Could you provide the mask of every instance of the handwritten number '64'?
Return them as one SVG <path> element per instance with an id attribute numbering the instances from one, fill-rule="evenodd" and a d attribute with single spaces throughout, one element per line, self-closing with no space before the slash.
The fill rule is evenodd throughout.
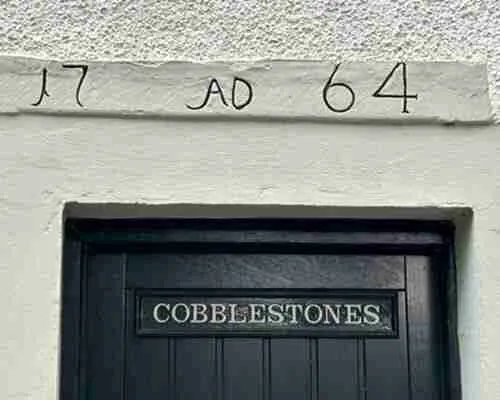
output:
<path id="1" fill-rule="evenodd" d="M 409 113 L 408 108 L 408 99 L 412 99 L 416 100 L 418 98 L 417 94 L 409 95 L 407 87 L 408 86 L 407 67 L 406 63 L 400 62 L 395 65 L 395 66 L 385 78 L 379 87 L 372 95 L 373 97 L 380 98 L 397 98 L 403 100 L 402 109 L 402 113 Z M 356 96 L 354 91 L 348 84 L 340 82 L 333 82 L 336 74 L 339 69 L 341 64 L 339 63 L 335 65 L 335 66 L 333 71 L 323 89 L 323 100 L 327 108 L 334 112 L 343 113 L 351 110 L 354 105 L 356 100 Z M 328 96 L 330 90 L 335 88 L 342 88 L 347 91 L 351 99 L 345 107 L 334 106 L 330 101 Z M 383 91 L 398 69 L 401 69 L 402 81 L 402 94 L 393 94 L 383 93 Z"/>

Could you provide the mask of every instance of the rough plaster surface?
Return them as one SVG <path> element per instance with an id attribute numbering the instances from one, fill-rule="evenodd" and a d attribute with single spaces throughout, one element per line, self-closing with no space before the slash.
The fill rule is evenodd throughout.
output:
<path id="1" fill-rule="evenodd" d="M 430 61 L 452 60 L 488 62 L 490 73 L 490 83 L 497 119 L 500 112 L 500 8 L 497 0 L 349 0 L 267 1 L 245 0 L 170 1 L 154 0 L 92 0 L 83 2 L 79 0 L 3 0 L 0 9 L 0 52 L 6 54 L 61 59 L 101 60 L 105 59 L 150 60 L 193 60 L 197 61 L 271 58 L 276 59 L 358 59 L 371 61 L 420 60 Z"/>
<path id="2" fill-rule="evenodd" d="M 479 127 L 335 125 L 291 122 L 193 121 L 138 120 L 18 115 L 0 117 L 0 227 L 0 314 L 3 318 L 0 333 L 0 399 L 56 399 L 58 345 L 61 214 L 65 202 L 162 204 L 159 215 L 178 215 L 179 208 L 169 209 L 168 204 L 223 204 L 382 207 L 364 211 L 364 215 L 387 215 L 384 206 L 396 211 L 398 207 L 472 207 L 475 215 L 468 246 L 460 246 L 459 283 L 459 334 L 461 350 L 464 400 L 497 400 L 500 396 L 499 384 L 500 354 L 496 346 L 500 324 L 499 264 L 498 237 L 500 230 L 500 172 L 498 158 L 500 147 L 500 127 L 496 125 Z M 425 208 L 417 214 L 395 213 L 401 216 L 436 216 L 436 212 Z M 244 214 L 256 212 L 249 208 Z"/>

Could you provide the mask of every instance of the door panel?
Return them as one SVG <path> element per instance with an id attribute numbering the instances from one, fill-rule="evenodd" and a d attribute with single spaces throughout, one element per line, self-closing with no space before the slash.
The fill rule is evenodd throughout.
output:
<path id="1" fill-rule="evenodd" d="M 407 290 L 406 290 L 408 309 L 409 364 L 411 376 L 411 389 L 414 399 L 421 400 L 439 400 L 439 385 L 442 371 L 438 368 L 441 355 L 439 346 L 440 340 L 439 331 L 435 328 L 439 325 L 440 316 L 437 297 L 438 287 L 432 273 L 430 259 L 423 256 L 407 256 L 406 260 L 407 272 Z"/>
<path id="2" fill-rule="evenodd" d="M 217 364 L 216 343 L 217 339 L 213 338 L 183 338 L 175 340 L 175 357 L 174 367 L 175 369 L 174 380 L 171 384 L 175 387 L 175 399 L 196 400 L 200 399 L 215 400 L 218 396 L 217 389 L 218 371 Z"/>
<path id="3" fill-rule="evenodd" d="M 96 254 L 89 257 L 86 278 L 87 298 L 85 310 L 86 322 L 86 331 L 83 354 L 85 358 L 81 364 L 85 367 L 82 379 L 82 389 L 87 395 L 87 399 L 123 399 L 124 388 L 125 349 L 124 345 L 125 329 L 125 268 L 125 257 L 121 254 Z"/>
<path id="4" fill-rule="evenodd" d="M 270 368 L 270 400 L 287 399 L 296 400 L 309 398 L 312 385 L 311 378 L 311 370 L 314 360 L 311 360 L 310 347 L 310 343 L 311 339 L 271 339 L 269 348 Z"/>
<path id="5" fill-rule="evenodd" d="M 268 341 L 260 338 L 228 338 L 224 339 L 219 339 L 222 343 L 223 347 L 221 349 L 223 356 L 223 392 L 225 400 L 262 400 L 267 399 L 267 393 L 264 393 L 266 379 L 265 374 L 268 369 L 264 367 L 265 363 L 264 354 Z"/>
<path id="6" fill-rule="evenodd" d="M 129 255 L 127 270 L 127 286 L 137 288 L 256 288 L 263 289 L 290 288 L 385 289 L 405 289 L 404 258 L 400 256 L 381 256 L 293 254 L 227 254 L 141 253 Z"/>
<path id="7" fill-rule="evenodd" d="M 360 392 L 360 375 L 363 358 L 359 351 L 361 340 L 353 339 L 319 339 L 317 352 L 318 362 L 317 376 L 318 394 L 318 400 L 329 400 L 335 397 L 344 400 L 358 400 Z"/>

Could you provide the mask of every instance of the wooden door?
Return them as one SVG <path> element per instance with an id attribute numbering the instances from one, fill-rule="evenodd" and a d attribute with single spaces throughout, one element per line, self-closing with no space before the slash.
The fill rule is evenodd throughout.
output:
<path id="1" fill-rule="evenodd" d="M 73 362 L 78 364 L 76 377 L 66 386 L 68 399 L 109 400 L 372 400 L 435 400 L 448 398 L 445 375 L 446 339 L 442 324 L 443 312 L 439 304 L 443 284 L 439 266 L 430 254 L 402 254 L 370 248 L 368 254 L 360 245 L 347 250 L 332 244 L 316 244 L 312 233 L 309 240 L 299 243 L 293 240 L 241 241 L 233 231 L 225 240 L 182 238 L 185 233 L 157 242 L 111 242 L 86 245 L 81 253 L 79 340 Z M 379 304 L 385 308 L 386 325 L 371 326 L 352 319 L 354 326 L 321 324 L 278 329 L 268 324 L 260 324 L 256 330 L 242 322 L 233 331 L 225 326 L 193 325 L 183 317 L 177 325 L 162 325 L 151 319 L 154 304 L 209 304 L 212 298 L 217 303 L 246 302 L 318 304 Z"/>

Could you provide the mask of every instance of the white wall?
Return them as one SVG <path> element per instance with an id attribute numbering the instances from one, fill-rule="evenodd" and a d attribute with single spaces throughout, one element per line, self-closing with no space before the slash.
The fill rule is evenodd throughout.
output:
<path id="1" fill-rule="evenodd" d="M 500 277 L 498 243 L 500 221 L 498 152 L 500 148 L 500 129 L 493 127 L 459 128 L 337 125 L 296 123 L 222 122 L 181 122 L 61 117 L 4 117 L 0 123 L 1 153 L 1 200 L 0 281 L 2 297 L 0 312 L 4 320 L 0 334 L 0 375 L 5 382 L 0 387 L 0 398 L 54 399 L 56 393 L 61 223 L 62 206 L 67 201 L 164 204 L 179 203 L 234 204 L 286 204 L 340 206 L 422 207 L 435 206 L 471 206 L 475 210 L 473 240 L 460 268 L 460 337 L 463 365 L 464 399 L 476 399 L 480 391 L 483 399 L 496 399 L 499 389 L 497 378 L 500 356 L 495 347 L 499 325 L 498 310 Z M 424 211 L 420 215 L 437 215 L 435 210 Z M 383 208 L 377 215 L 391 214 Z"/>
<path id="2" fill-rule="evenodd" d="M 500 353 L 495 345 L 500 327 L 500 277 L 498 244 L 500 229 L 500 125 L 477 127 L 315 124 L 311 122 L 184 121 L 29 115 L 0 116 L 0 339 L 0 399 L 56 399 L 57 382 L 61 212 L 66 201 L 165 204 L 288 204 L 330 207 L 321 213 L 343 213 L 334 207 L 382 207 L 365 211 L 370 215 L 448 215 L 435 207 L 472 207 L 475 214 L 470 238 L 460 249 L 460 336 L 464 399 L 500 399 Z M 493 102 L 497 117 L 500 111 L 500 8 L 497 1 L 322 1 L 298 2 L 212 1 L 203 2 L 125 1 L 89 1 L 85 8 L 80 1 L 5 1 L 0 8 L 0 53 L 30 56 L 86 60 L 126 58 L 130 60 L 284 58 L 337 58 L 376 60 L 423 59 L 488 61 Z M 178 215 L 179 209 L 166 207 L 157 213 Z M 354 216 L 364 211 L 349 208 Z"/>

